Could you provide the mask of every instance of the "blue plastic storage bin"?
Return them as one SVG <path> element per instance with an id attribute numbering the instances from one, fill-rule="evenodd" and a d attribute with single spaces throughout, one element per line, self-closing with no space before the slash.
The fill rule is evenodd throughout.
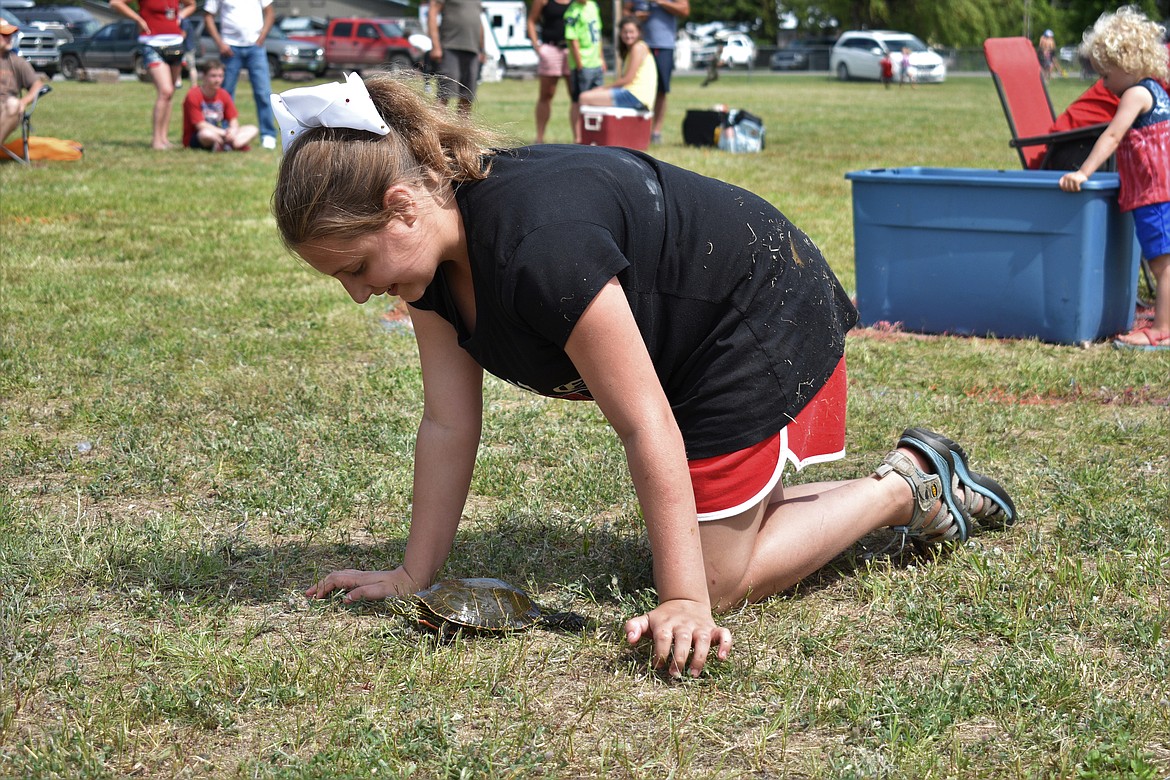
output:
<path id="1" fill-rule="evenodd" d="M 845 174 L 852 181 L 857 301 L 862 323 L 897 322 L 910 331 L 1030 338 L 1072 344 L 1101 339 L 1131 329 L 1134 315 L 1140 254 L 1130 215 L 1119 212 L 1116 200 L 1119 179 L 1115 173 L 1095 173 L 1077 194 L 1064 193 L 1057 185 L 1062 172 L 907 167 L 858 171 Z"/>

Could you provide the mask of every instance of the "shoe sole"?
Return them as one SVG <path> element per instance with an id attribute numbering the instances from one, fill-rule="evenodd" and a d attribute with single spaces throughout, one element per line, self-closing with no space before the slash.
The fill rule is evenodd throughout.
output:
<path id="1" fill-rule="evenodd" d="M 946 448 L 951 454 L 955 473 L 958 477 L 962 486 L 972 490 L 1003 509 L 1005 517 L 1001 524 L 1005 527 L 1014 525 L 1017 519 L 1017 512 L 1013 501 L 1008 493 L 1000 484 L 990 477 L 973 471 L 969 468 L 967 455 L 961 445 L 946 437 L 926 429 L 915 427 L 903 431 L 903 437 L 909 436 L 928 443 L 933 447 Z"/>
<path id="2" fill-rule="evenodd" d="M 950 449 L 945 446 L 940 446 L 929 440 L 918 438 L 912 434 L 913 429 L 907 429 L 898 441 L 898 445 L 912 448 L 927 458 L 940 478 L 943 498 L 959 530 L 958 542 L 966 542 L 969 537 L 971 519 L 964 509 L 960 507 L 953 493 L 951 476 L 954 471 L 954 458 Z"/>

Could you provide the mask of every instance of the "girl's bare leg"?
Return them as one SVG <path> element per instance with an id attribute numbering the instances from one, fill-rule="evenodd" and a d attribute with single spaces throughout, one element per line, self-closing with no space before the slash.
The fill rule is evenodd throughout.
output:
<path id="1" fill-rule="evenodd" d="M 152 147 L 158 151 L 172 148 L 168 138 L 169 126 L 172 110 L 172 100 L 175 89 L 174 85 L 178 78 L 179 70 L 178 66 L 157 65 L 149 69 L 156 88 L 156 100 L 153 108 L 152 119 L 153 124 Z"/>
<path id="2" fill-rule="evenodd" d="M 545 135 L 551 112 L 551 105 L 560 77 L 550 76 L 540 76 L 540 82 L 538 98 L 535 109 L 535 116 L 536 132 L 535 143 L 540 144 L 545 142 Z"/>
<path id="3" fill-rule="evenodd" d="M 714 608 L 726 610 L 746 600 L 757 601 L 791 587 L 826 564 L 865 535 L 883 527 L 902 524 L 910 519 L 915 501 L 907 481 L 894 473 L 880 479 L 872 475 L 851 481 L 808 484 L 785 489 L 780 485 L 767 500 L 732 518 L 699 524 L 709 591 Z M 926 473 L 932 472 L 924 460 L 913 450 L 903 449 Z"/>

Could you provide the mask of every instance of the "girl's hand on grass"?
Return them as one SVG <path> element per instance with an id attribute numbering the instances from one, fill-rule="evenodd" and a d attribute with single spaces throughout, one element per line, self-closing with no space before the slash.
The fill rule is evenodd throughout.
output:
<path id="1" fill-rule="evenodd" d="M 323 579 L 306 590 L 305 595 L 309 598 L 325 598 L 335 590 L 346 591 L 343 601 L 350 603 L 361 600 L 378 600 L 393 596 L 408 596 L 420 590 L 402 566 L 392 571 L 364 571 L 351 569 L 332 572 Z"/>
<path id="2" fill-rule="evenodd" d="M 1081 191 L 1081 185 L 1086 181 L 1088 177 L 1078 171 L 1074 171 L 1063 175 L 1059 181 L 1059 186 L 1063 191 L 1075 193 Z"/>
<path id="3" fill-rule="evenodd" d="M 674 677 L 681 677 L 690 655 L 690 674 L 696 678 L 701 673 L 713 645 L 717 647 L 716 658 L 726 660 L 733 644 L 731 631 L 715 624 L 708 606 L 691 600 L 677 599 L 664 602 L 649 613 L 631 619 L 625 623 L 626 638 L 630 645 L 635 645 L 644 637 L 650 637 L 654 643 L 652 659 L 655 667 L 660 669 L 669 662 L 669 674 Z"/>

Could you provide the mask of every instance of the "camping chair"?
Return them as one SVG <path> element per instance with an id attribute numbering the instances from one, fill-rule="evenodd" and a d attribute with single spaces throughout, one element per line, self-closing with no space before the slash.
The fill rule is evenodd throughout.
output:
<path id="1" fill-rule="evenodd" d="M 998 91 L 1012 137 L 1008 144 L 1016 149 L 1024 169 L 1075 170 L 1086 159 L 1097 139 L 1108 125 L 1103 123 L 1055 133 L 1048 132 L 1056 117 L 1042 74 L 1038 59 L 1030 41 L 1023 37 L 985 39 L 984 53 Z M 1112 159 L 1101 170 L 1114 170 Z"/>
<path id="2" fill-rule="evenodd" d="M 40 98 L 50 92 L 52 87 L 48 85 L 43 85 L 23 114 L 20 126 L 21 130 L 21 138 L 19 144 L 20 153 L 15 152 L 12 147 L 18 145 L 14 143 L 7 145 L 0 144 L 0 149 L 11 158 L 26 165 L 30 164 L 29 145 L 29 138 L 31 134 L 31 116 Z"/>

